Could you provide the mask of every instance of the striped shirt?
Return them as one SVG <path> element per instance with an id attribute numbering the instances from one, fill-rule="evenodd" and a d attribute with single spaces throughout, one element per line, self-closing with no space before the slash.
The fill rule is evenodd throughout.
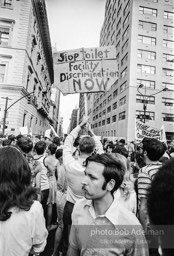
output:
<path id="1" fill-rule="evenodd" d="M 149 164 L 143 167 L 140 171 L 138 175 L 138 199 L 140 200 L 142 198 L 147 198 L 148 190 L 154 177 L 158 170 L 162 165 L 162 163 L 158 162 L 154 164 Z"/>

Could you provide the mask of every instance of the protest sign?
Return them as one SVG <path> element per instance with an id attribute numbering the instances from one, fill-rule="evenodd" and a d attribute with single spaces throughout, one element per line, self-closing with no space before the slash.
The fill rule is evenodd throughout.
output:
<path id="1" fill-rule="evenodd" d="M 54 75 L 55 73 L 54 82 L 55 86 L 65 95 L 66 94 L 91 92 L 108 91 L 118 78 L 118 65 L 116 59 L 116 51 L 115 46 L 107 46 L 109 47 L 87 48 L 83 48 L 74 50 L 58 52 L 53 54 L 54 64 Z"/>
<path id="2" fill-rule="evenodd" d="M 161 129 L 154 128 L 146 124 L 139 121 L 136 121 L 136 131 L 135 136 L 136 140 L 142 140 L 144 137 L 153 138 L 160 140 L 161 140 Z"/>

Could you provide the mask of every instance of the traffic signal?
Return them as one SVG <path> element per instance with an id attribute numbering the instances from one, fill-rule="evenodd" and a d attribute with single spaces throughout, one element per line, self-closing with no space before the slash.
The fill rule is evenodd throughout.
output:
<path id="1" fill-rule="evenodd" d="M 31 99 L 32 101 L 31 95 L 28 95 L 28 102 L 26 103 L 31 104 Z"/>

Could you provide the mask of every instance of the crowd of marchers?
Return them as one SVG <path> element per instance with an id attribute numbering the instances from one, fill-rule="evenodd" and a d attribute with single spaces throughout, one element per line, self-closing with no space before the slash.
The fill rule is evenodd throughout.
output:
<path id="1" fill-rule="evenodd" d="M 0 140 L 0 256 L 20 256 L 39 255 L 43 253 L 48 241 L 49 232 L 55 231 L 53 256 L 109 255 L 126 256 L 169 256 L 174 255 L 174 247 L 172 241 L 174 233 L 174 143 L 167 144 L 153 138 L 145 138 L 139 143 L 134 142 L 128 143 L 123 139 L 113 142 L 106 139 L 100 140 L 94 133 L 88 121 L 88 117 L 84 117 L 82 121 L 63 141 L 58 137 L 50 138 L 25 136 L 21 135 L 15 136 L 11 135 Z"/>

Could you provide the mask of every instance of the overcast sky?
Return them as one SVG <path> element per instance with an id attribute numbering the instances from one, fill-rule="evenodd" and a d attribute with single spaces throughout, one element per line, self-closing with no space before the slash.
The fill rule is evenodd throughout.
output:
<path id="1" fill-rule="evenodd" d="M 99 45 L 100 32 L 104 19 L 105 6 L 106 0 L 46 0 L 46 4 L 51 41 L 52 45 L 56 47 L 58 51 L 75 49 L 83 47 L 98 47 Z M 64 133 L 67 133 L 67 131 L 69 124 L 72 111 L 77 105 L 78 107 L 79 94 L 72 94 L 65 96 L 61 95 L 60 107 L 60 111 L 61 115 L 64 119 L 63 124 Z"/>

